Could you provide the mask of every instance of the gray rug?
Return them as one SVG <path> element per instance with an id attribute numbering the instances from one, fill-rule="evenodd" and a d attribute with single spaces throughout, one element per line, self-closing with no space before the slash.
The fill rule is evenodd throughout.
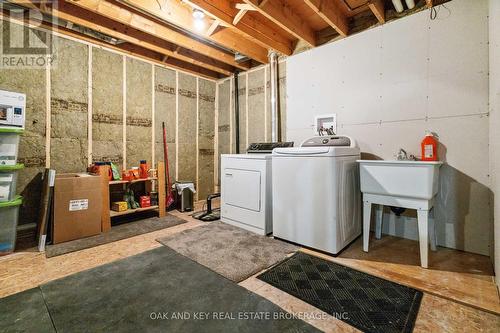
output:
<path id="1" fill-rule="evenodd" d="M 164 218 L 155 217 L 126 223 L 112 227 L 110 231 L 98 235 L 54 245 L 50 245 L 46 247 L 46 257 L 48 258 L 97 246 L 143 234 L 167 228 L 181 224 L 186 223 L 186 221 L 175 216 L 168 214 Z"/>
<path id="2" fill-rule="evenodd" d="M 219 275 L 166 247 L 161 247 L 150 251 L 60 279 L 41 286 L 35 290 L 40 290 L 57 332 L 256 332 L 318 332 L 315 328 L 300 320 L 294 319 L 275 319 L 286 317 L 286 313 L 273 303 L 235 284 Z M 33 322 L 27 323 L 19 314 L 31 304 L 16 302 L 12 308 L 7 307 L 17 295 L 0 299 L 0 326 L 8 331 L 13 331 L 41 323 L 43 316 L 39 319 L 31 315 L 25 318 L 33 318 Z M 44 326 L 30 331 L 41 331 Z"/>
<path id="3" fill-rule="evenodd" d="M 167 246 L 235 282 L 239 282 L 283 260 L 290 254 L 296 252 L 299 248 L 293 245 L 264 236 L 259 235 L 243 229 L 220 222 L 213 222 L 204 226 L 182 231 L 181 233 L 158 239 L 160 243 Z"/>

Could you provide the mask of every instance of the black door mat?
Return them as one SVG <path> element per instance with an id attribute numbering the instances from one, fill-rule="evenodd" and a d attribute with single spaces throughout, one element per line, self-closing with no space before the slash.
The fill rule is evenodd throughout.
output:
<path id="1" fill-rule="evenodd" d="M 118 225 L 112 227 L 110 231 L 102 233 L 98 235 L 71 241 L 53 245 L 47 245 L 45 254 L 47 258 L 53 257 L 72 252 L 78 251 L 89 248 L 136 236 L 171 227 L 185 223 L 187 221 L 167 213 L 165 217 L 154 217 Z"/>
<path id="2" fill-rule="evenodd" d="M 302 252 L 298 252 L 269 270 L 261 274 L 257 278 L 308 303 L 364 332 L 412 332 L 423 294 L 418 290 L 391 282 Z"/>

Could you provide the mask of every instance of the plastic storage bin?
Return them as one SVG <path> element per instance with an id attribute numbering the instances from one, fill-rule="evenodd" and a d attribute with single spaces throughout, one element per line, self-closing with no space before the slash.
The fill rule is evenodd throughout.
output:
<path id="1" fill-rule="evenodd" d="M 17 196 L 14 200 L 0 203 L 0 255 L 5 255 L 13 252 L 15 248 L 17 229 L 19 212 L 19 208 L 22 203 L 22 196 Z"/>
<path id="2" fill-rule="evenodd" d="M 18 129 L 0 128 L 0 166 L 8 165 L 13 166 L 17 164 L 20 136 L 23 132 L 22 130 Z"/>
<path id="3" fill-rule="evenodd" d="M 0 203 L 10 201 L 15 199 L 17 180 L 18 175 L 17 172 L 25 167 L 23 164 L 15 164 L 17 165 L 9 166 L 6 165 L 2 166 L 0 164 Z"/>

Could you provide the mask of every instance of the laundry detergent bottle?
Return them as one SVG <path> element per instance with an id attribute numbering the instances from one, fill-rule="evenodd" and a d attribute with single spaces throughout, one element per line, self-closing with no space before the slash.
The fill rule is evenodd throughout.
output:
<path id="1" fill-rule="evenodd" d="M 421 147 L 422 161 L 437 161 L 438 159 L 437 152 L 438 142 L 437 140 L 434 136 L 431 131 L 426 131 L 425 137 L 424 138 L 421 143 Z"/>

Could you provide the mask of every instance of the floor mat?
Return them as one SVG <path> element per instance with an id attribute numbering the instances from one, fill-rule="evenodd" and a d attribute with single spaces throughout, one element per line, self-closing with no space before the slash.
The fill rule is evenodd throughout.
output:
<path id="1" fill-rule="evenodd" d="M 253 293 L 166 247 L 162 246 L 153 250 L 44 284 L 40 288 L 57 332 L 240 332 L 319 332 L 315 328 L 300 320 L 293 318 L 273 303 L 258 295 Z M 19 303 L 17 309 L 23 308 Z"/>
<path id="2" fill-rule="evenodd" d="M 260 275 L 257 278 L 298 298 L 365 332 L 412 332 L 422 297 L 422 292 L 322 259 L 303 253 L 298 253 Z"/>
<path id="3" fill-rule="evenodd" d="M 117 226 L 113 226 L 109 232 L 104 233 L 94 236 L 58 244 L 46 246 L 46 257 L 48 258 L 97 246 L 143 234 L 167 228 L 181 224 L 186 223 L 186 221 L 173 215 L 167 214 L 166 216 L 161 218 L 157 217 L 149 218 L 123 224 Z"/>
<path id="4" fill-rule="evenodd" d="M 48 311 L 45 304 L 41 290 L 38 288 L 34 288 L 0 299 L 0 332 L 6 333 L 11 332 L 38 332 L 42 333 L 49 332 L 56 332 L 54 328 Z"/>
<path id="5" fill-rule="evenodd" d="M 204 226 L 182 231 L 177 234 L 158 239 L 160 243 L 167 246 L 235 282 L 239 282 L 283 260 L 290 254 L 297 251 L 298 247 L 287 243 L 253 233 L 243 229 L 220 222 L 213 222 Z"/>

